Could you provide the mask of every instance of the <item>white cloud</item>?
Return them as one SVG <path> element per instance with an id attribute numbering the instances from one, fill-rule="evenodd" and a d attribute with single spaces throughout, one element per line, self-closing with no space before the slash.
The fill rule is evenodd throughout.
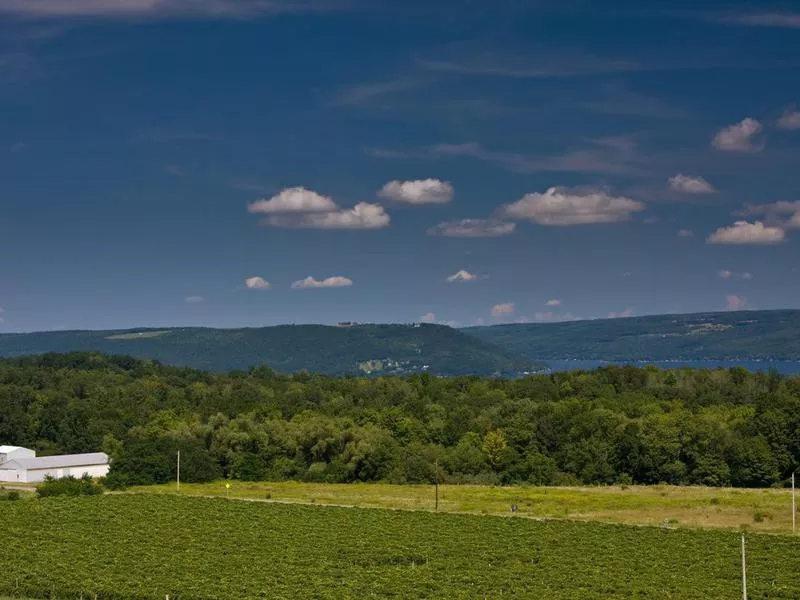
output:
<path id="1" fill-rule="evenodd" d="M 428 235 L 439 235 L 447 237 L 477 238 L 486 237 L 498 237 L 512 234 L 516 227 L 514 223 L 505 222 L 497 220 L 471 219 L 444 222 L 428 230 Z"/>
<path id="2" fill-rule="evenodd" d="M 200 296 L 189 296 L 185 297 L 184 301 L 189 304 L 196 304 L 205 302 L 204 298 Z"/>
<path id="3" fill-rule="evenodd" d="M 747 299 L 745 297 L 738 295 L 728 295 L 726 298 L 726 309 L 732 311 L 743 310 L 749 306 Z"/>
<path id="4" fill-rule="evenodd" d="M 800 212 L 800 201 L 780 201 L 772 203 L 753 205 L 755 204 L 746 204 L 744 208 L 733 214 L 740 216 L 765 215 L 772 215 L 770 216 L 792 214 Z"/>
<path id="5" fill-rule="evenodd" d="M 800 13 L 764 12 L 766 13 L 732 14 L 720 15 L 715 20 L 726 23 L 740 25 L 763 27 L 788 28 L 800 28 Z"/>
<path id="6" fill-rule="evenodd" d="M 269 289 L 272 285 L 260 276 L 253 276 L 245 280 L 245 284 L 246 288 L 260 290 Z"/>
<path id="7" fill-rule="evenodd" d="M 748 272 L 737 272 L 725 269 L 718 271 L 719 278 L 727 279 L 731 279 L 736 278 L 744 280 L 749 280 L 753 279 L 752 273 Z"/>
<path id="8" fill-rule="evenodd" d="M 688 176 L 680 173 L 668 179 L 670 189 L 677 192 L 688 194 L 706 194 L 715 192 L 714 187 L 702 177 L 696 176 Z"/>
<path id="9" fill-rule="evenodd" d="M 313 11 L 332 10 L 342 6 L 342 2 L 317 0 L 0 0 L 0 13 L 12 14 L 33 18 L 100 18 L 113 19 L 132 18 L 147 19 L 177 17 L 230 18 L 238 19 L 242 18 Z"/>
<path id="10" fill-rule="evenodd" d="M 491 315 L 494 317 L 501 317 L 510 315 L 514 314 L 516 308 L 514 303 L 502 303 L 493 306 L 491 310 Z"/>
<path id="11" fill-rule="evenodd" d="M 434 323 L 436 320 L 436 315 L 432 312 L 425 313 L 427 314 L 421 316 L 418 320 L 423 323 Z"/>
<path id="12" fill-rule="evenodd" d="M 549 299 L 545 304 L 546 306 L 553 307 L 557 307 L 561 305 L 561 300 L 557 299 Z"/>
<path id="13" fill-rule="evenodd" d="M 270 214 L 293 213 L 332 212 L 338 210 L 338 206 L 330 197 L 324 196 L 303 187 L 291 187 L 283 190 L 278 194 L 269 199 L 263 199 L 249 205 L 248 210 L 252 213 Z"/>
<path id="14" fill-rule="evenodd" d="M 774 244 L 783 242 L 785 238 L 785 234 L 784 230 L 778 227 L 772 227 L 766 226 L 760 221 L 756 221 L 752 223 L 745 221 L 737 221 L 732 226 L 720 228 L 707 238 L 707 243 L 714 244 L 748 244 L 757 245 Z"/>
<path id="15" fill-rule="evenodd" d="M 792 110 L 787 110 L 778 121 L 777 125 L 780 129 L 791 130 L 800 129 L 800 111 Z"/>
<path id="16" fill-rule="evenodd" d="M 684 229 L 680 229 L 677 233 L 678 237 L 689 238 L 694 237 L 694 233 L 692 230 Z"/>
<path id="17" fill-rule="evenodd" d="M 436 179 L 424 179 L 426 180 L 400 181 L 392 181 L 385 184 L 378 194 L 381 198 L 401 203 L 416 205 L 427 204 L 441 204 L 451 202 L 454 196 L 454 190 L 452 184 Z"/>
<path id="18" fill-rule="evenodd" d="M 472 282 L 478 280 L 479 278 L 478 276 L 469 272 L 465 270 L 460 270 L 452 275 L 446 278 L 446 281 L 451 283 L 458 282 Z"/>
<path id="19" fill-rule="evenodd" d="M 310 276 L 302 280 L 296 281 L 290 285 L 292 289 L 332 288 L 347 287 L 353 285 L 353 281 L 349 278 L 340 276 L 329 277 L 320 281 Z"/>
<path id="20" fill-rule="evenodd" d="M 719 131 L 712 140 L 712 145 L 719 150 L 738 152 L 752 152 L 761 150 L 764 144 L 755 144 L 753 138 L 762 131 L 762 125 L 757 120 L 750 118 L 746 118 L 740 122 L 729 126 Z"/>
<path id="21" fill-rule="evenodd" d="M 618 222 L 628 220 L 634 212 L 639 212 L 645 209 L 645 204 L 625 197 L 613 197 L 604 191 L 594 190 L 569 190 L 565 188 L 552 187 L 543 193 L 529 193 L 518 201 L 500 208 L 500 214 L 508 219 L 529 220 L 542 225 L 555 226 L 564 226 Z"/>
<path id="22" fill-rule="evenodd" d="M 328 212 L 310 213 L 295 215 L 275 215 L 269 216 L 261 223 L 268 226 L 284 228 L 340 229 L 379 229 L 388 226 L 391 220 L 389 216 L 381 205 L 361 202 L 351 209 L 342 209 L 335 212 Z"/>

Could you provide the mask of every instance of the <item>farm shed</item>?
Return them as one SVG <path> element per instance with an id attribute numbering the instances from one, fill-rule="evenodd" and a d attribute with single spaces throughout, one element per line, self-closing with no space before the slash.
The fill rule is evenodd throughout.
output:
<path id="1" fill-rule="evenodd" d="M 109 456 L 104 453 L 95 453 L 40 457 L 36 457 L 35 451 L 23 448 L 8 446 L 0 446 L 0 482 L 17 483 L 36 483 L 44 481 L 45 477 L 49 475 L 55 478 L 70 476 L 80 477 L 86 474 L 92 477 L 101 477 L 107 475 L 109 468 Z"/>

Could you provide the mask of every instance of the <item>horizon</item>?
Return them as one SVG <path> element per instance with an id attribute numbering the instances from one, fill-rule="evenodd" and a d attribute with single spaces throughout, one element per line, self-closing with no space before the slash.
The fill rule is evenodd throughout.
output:
<path id="1" fill-rule="evenodd" d="M 218 327 L 198 324 L 180 325 L 160 325 L 110 328 L 106 329 L 89 328 L 85 329 L 60 329 L 17 331 L 0 331 L 0 335 L 20 335 L 50 333 L 109 332 L 167 331 L 186 329 L 209 329 L 218 330 L 263 329 L 283 327 L 324 327 L 345 329 L 363 326 L 388 326 L 411 327 L 427 326 L 444 327 L 456 330 L 478 328 L 516 326 L 555 326 L 573 323 L 582 323 L 600 321 L 611 321 L 623 319 L 641 319 L 672 316 L 683 317 L 726 314 L 731 315 L 753 313 L 800 312 L 799 308 L 773 308 L 769 309 L 747 309 L 735 311 L 702 311 L 686 313 L 665 313 L 634 315 L 596 317 L 549 322 L 535 321 L 522 321 L 498 323 L 489 323 L 481 325 L 456 325 L 445 323 L 419 321 L 397 322 L 339 322 L 335 323 L 307 322 L 277 323 L 279 324 Z"/>
<path id="2" fill-rule="evenodd" d="M 0 0 L 0 333 L 202 326 L 218 329 L 348 321 L 388 323 L 432 322 L 457 327 L 800 307 L 800 269 L 797 245 L 800 217 L 800 68 L 800 14 L 796 1 L 676 2 L 617 0 L 602 4 L 571 0 L 554 5 L 521 1 L 397 3 L 380 0 L 128 0 Z"/>

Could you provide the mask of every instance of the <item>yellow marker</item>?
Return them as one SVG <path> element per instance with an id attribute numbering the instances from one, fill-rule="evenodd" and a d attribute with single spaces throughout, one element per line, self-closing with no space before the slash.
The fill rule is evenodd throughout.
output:
<path id="1" fill-rule="evenodd" d="M 226 489 L 230 489 L 231 485 L 229 482 L 228 483 L 227 481 L 225 485 Z"/>

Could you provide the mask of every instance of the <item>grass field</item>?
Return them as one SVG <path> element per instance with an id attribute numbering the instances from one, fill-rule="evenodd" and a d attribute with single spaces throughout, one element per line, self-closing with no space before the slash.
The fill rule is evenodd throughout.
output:
<path id="1" fill-rule="evenodd" d="M 661 525 L 666 521 L 677 527 L 737 528 L 745 526 L 755 531 L 779 533 L 791 532 L 791 498 L 789 489 L 745 489 L 657 486 L 562 488 L 532 487 L 440 486 L 439 512 L 509 515 L 512 503 L 518 506 L 518 516 L 654 525 Z M 376 484 L 315 484 L 291 482 L 269 483 L 249 483 L 232 481 L 230 490 L 226 490 L 224 482 L 205 484 L 181 484 L 181 495 L 226 496 L 256 500 L 382 508 L 433 510 L 435 499 L 433 486 Z M 132 489 L 138 491 L 175 493 L 173 484 Z"/>
<path id="2" fill-rule="evenodd" d="M 523 598 L 557 600 L 672 598 L 684 600 L 720 600 L 741 597 L 739 535 L 732 531 L 688 530 L 467 515 L 261 503 L 209 498 L 147 494 L 117 494 L 97 497 L 34 499 L 8 503 L 0 513 L 4 557 L 0 593 L 29 598 L 128 600 L 149 598 L 196 599 L 487 598 Z M 800 537 L 752 534 L 747 537 L 750 599 L 797 599 L 800 588 Z"/>

